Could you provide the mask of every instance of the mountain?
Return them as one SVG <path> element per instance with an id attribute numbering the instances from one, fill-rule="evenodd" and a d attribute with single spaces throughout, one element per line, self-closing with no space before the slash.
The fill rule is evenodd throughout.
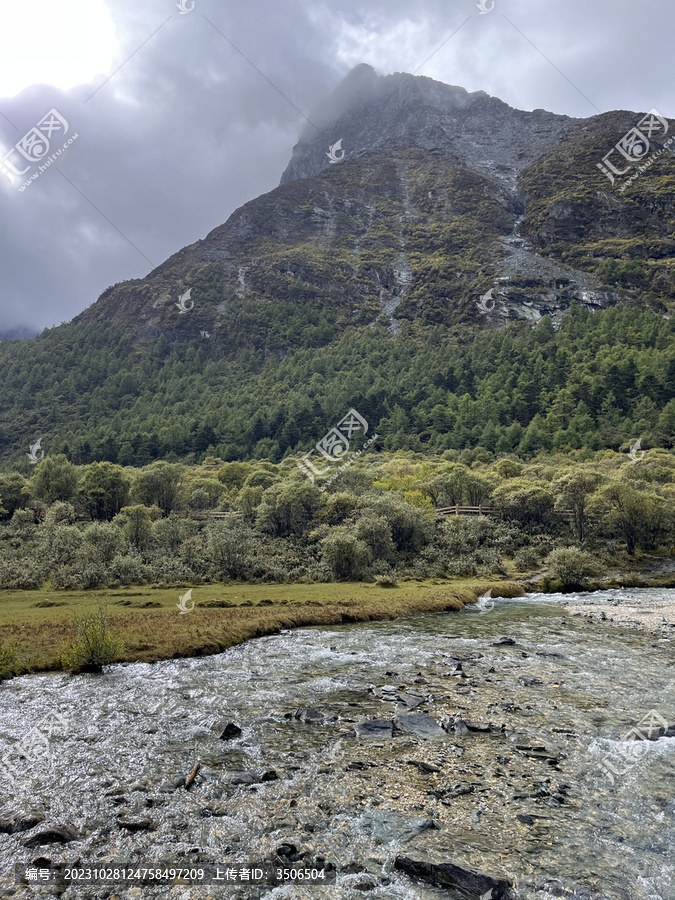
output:
<path id="1" fill-rule="evenodd" d="M 673 174 L 665 136 L 653 121 L 650 169 L 622 190 L 597 169 L 607 152 L 646 115 L 621 110 L 584 119 L 514 109 L 496 98 L 403 73 L 381 77 L 370 66 L 357 66 L 305 125 L 279 187 L 245 204 L 205 237 L 179 251 L 145 277 L 113 286 L 71 322 L 38 336 L 27 348 L 0 344 L 0 460 L 10 461 L 40 435 L 81 461 L 99 458 L 140 464 L 160 455 L 279 456 L 311 446 L 349 407 L 363 408 L 385 433 L 390 447 L 482 447 L 504 451 L 519 448 L 531 423 L 536 433 L 559 393 L 579 409 L 582 420 L 556 446 L 620 446 L 638 425 L 662 442 L 669 439 L 664 411 L 673 397 L 671 319 L 675 296 Z M 499 367 L 486 363 L 496 353 L 504 357 L 494 393 L 511 383 L 511 393 L 488 408 L 482 396 Z M 602 365 L 584 355 L 583 331 L 609 354 Z M 515 396 L 516 386 L 530 379 L 529 364 L 540 374 L 536 386 Z M 573 414 L 550 426 L 567 434 Z M 392 385 L 406 372 L 416 384 Z M 537 360 L 552 368 L 548 382 Z M 599 378 L 591 392 L 579 384 Z M 560 353 L 571 369 L 560 371 Z M 534 451 L 544 438 L 526 444 Z"/>
<path id="2" fill-rule="evenodd" d="M 312 113 L 293 151 L 291 160 L 281 179 L 281 184 L 315 175 L 330 166 L 326 143 L 343 142 L 344 160 L 355 159 L 368 152 L 391 153 L 398 149 L 415 147 L 427 151 L 441 151 L 444 157 L 455 166 L 465 166 L 501 182 L 510 190 L 516 190 L 518 175 L 538 158 L 571 134 L 579 120 L 541 110 L 529 112 L 514 109 L 482 91 L 469 93 L 463 88 L 444 84 L 425 77 L 398 73 L 383 77 L 377 75 L 371 66 L 363 64 L 353 69 L 323 106 Z"/>
<path id="3" fill-rule="evenodd" d="M 30 340 L 36 336 L 38 332 L 34 329 L 29 327 L 15 327 L 10 329 L 0 330 L 0 341 L 7 340 Z"/>

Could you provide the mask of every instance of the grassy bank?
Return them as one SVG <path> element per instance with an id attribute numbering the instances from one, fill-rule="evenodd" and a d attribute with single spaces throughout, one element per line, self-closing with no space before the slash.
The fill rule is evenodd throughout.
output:
<path id="1" fill-rule="evenodd" d="M 460 579 L 453 581 L 408 582 L 389 589 L 366 583 L 286 585 L 206 585 L 194 588 L 188 606 L 194 601 L 194 610 L 182 615 L 177 605 L 183 590 L 144 587 L 90 591 L 59 591 L 50 595 L 42 591 L 0 591 L 0 648 L 14 648 L 4 665 L 4 677 L 30 672 L 61 669 L 60 654 L 75 637 L 73 617 L 93 612 L 104 603 L 110 629 L 125 645 L 119 660 L 152 662 L 163 659 L 214 654 L 253 637 L 302 626 L 391 619 L 409 615 L 461 609 L 475 602 L 478 596 L 491 588 L 494 596 L 511 597 L 523 596 L 525 590 L 514 582 L 479 579 Z"/>

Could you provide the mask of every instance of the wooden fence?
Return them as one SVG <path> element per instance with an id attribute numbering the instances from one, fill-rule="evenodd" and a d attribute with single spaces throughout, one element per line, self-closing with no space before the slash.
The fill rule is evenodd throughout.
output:
<path id="1" fill-rule="evenodd" d="M 451 516 L 464 516 L 469 517 L 482 516 L 503 517 L 505 511 L 501 507 L 457 505 L 434 509 L 435 514 L 440 517 Z M 186 518 L 200 521 L 225 519 L 229 515 L 233 515 L 239 518 L 243 516 L 242 511 L 193 510 L 187 510 L 176 513 Z M 47 511 L 42 508 L 33 508 L 36 522 L 42 521 Z M 87 513 L 79 512 L 75 514 L 75 519 L 79 521 L 91 521 L 91 516 Z M 555 510 L 559 515 L 573 516 L 573 511 L 568 509 Z"/>
<path id="2" fill-rule="evenodd" d="M 434 509 L 437 516 L 502 516 L 503 510 L 499 508 L 479 505 L 480 506 L 470 506 L 457 505 L 453 506 Z"/>

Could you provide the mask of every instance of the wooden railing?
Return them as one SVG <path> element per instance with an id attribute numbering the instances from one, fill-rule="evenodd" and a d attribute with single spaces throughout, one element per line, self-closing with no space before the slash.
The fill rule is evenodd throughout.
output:
<path id="1" fill-rule="evenodd" d="M 503 510 L 499 508 L 487 506 L 470 506 L 457 505 L 453 506 L 435 509 L 435 514 L 441 516 L 459 515 L 468 516 L 488 516 L 501 515 Z"/>
<path id="2" fill-rule="evenodd" d="M 238 511 L 226 511 L 204 510 L 198 510 L 194 511 L 188 510 L 185 513 L 185 517 L 195 520 L 214 520 L 223 519 L 229 515 L 233 515 L 237 517 L 242 517 L 244 512 Z"/>
<path id="3" fill-rule="evenodd" d="M 451 507 L 438 508 L 434 510 L 437 515 L 442 516 L 448 516 L 452 515 L 461 516 L 504 516 L 504 507 L 476 506 L 470 506 L 456 505 Z M 571 516 L 574 510 L 568 509 L 558 509 L 553 512 L 562 515 L 567 515 Z"/>
<path id="4" fill-rule="evenodd" d="M 480 516 L 502 517 L 504 513 L 503 507 L 454 505 L 449 507 L 437 508 L 434 511 L 437 516 L 465 516 L 469 517 Z M 243 511 L 193 510 L 175 511 L 180 515 L 186 518 L 200 521 L 225 519 L 230 514 L 240 519 L 243 515 Z M 40 508 L 33 508 L 36 523 L 44 519 L 46 511 Z M 82 511 L 75 514 L 75 519 L 79 521 L 91 521 L 91 515 Z M 558 509 L 556 513 L 569 516 L 573 515 L 573 510 L 565 509 Z"/>

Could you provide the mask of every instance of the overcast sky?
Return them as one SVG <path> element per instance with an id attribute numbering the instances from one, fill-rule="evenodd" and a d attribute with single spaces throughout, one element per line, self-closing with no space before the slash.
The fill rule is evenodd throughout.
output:
<path id="1" fill-rule="evenodd" d="M 0 331 L 24 325 L 39 329 L 66 321 L 92 303 L 109 284 L 145 275 L 178 249 L 206 235 L 245 202 L 277 186 L 305 119 L 354 65 L 367 61 L 380 73 L 413 72 L 473 90 L 484 90 L 521 109 L 540 108 L 579 117 L 615 109 L 650 110 L 675 118 L 673 34 L 675 30 L 675 3 L 663 0 L 482 0 L 491 11 L 481 15 L 474 0 L 183 0 L 184 14 L 173 0 L 0 0 L 0 151 L 24 176 L 0 174 Z M 42 121 L 40 135 L 51 131 L 51 153 L 77 134 L 77 138 L 23 192 L 18 189 L 47 159 L 34 163 L 11 148 Z M 40 155 L 40 146 L 29 141 L 25 152 Z M 57 118 L 43 119 L 54 108 L 68 127 Z"/>

